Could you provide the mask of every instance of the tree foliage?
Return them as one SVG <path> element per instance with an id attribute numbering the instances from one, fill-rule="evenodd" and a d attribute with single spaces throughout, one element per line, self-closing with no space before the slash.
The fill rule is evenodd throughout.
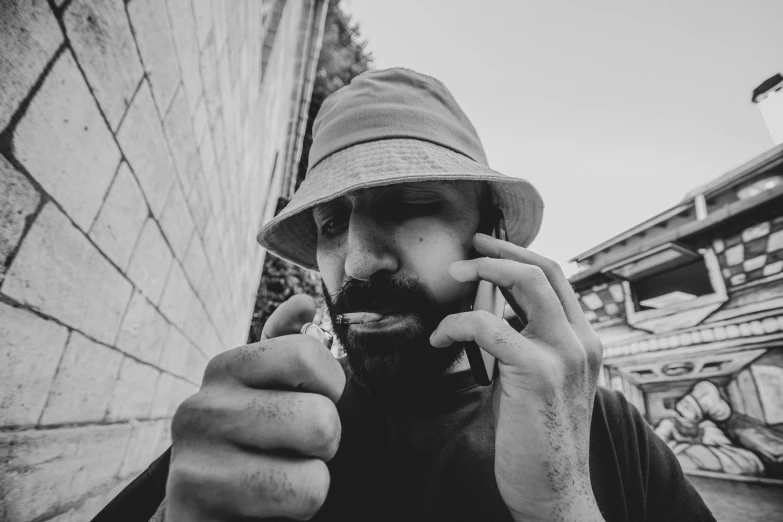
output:
<path id="1" fill-rule="evenodd" d="M 328 6 L 321 50 L 318 61 L 302 150 L 302 155 L 298 165 L 296 187 L 301 183 L 307 171 L 309 153 L 312 142 L 313 122 L 323 102 L 328 95 L 349 83 L 354 77 L 370 68 L 372 64 L 372 56 L 366 49 L 366 42 L 361 39 L 358 25 L 352 22 L 350 15 L 341 9 L 338 0 L 331 0 Z M 305 293 L 313 296 L 319 304 L 319 311 L 315 319 L 316 324 L 322 324 L 327 317 L 323 310 L 320 277 L 318 273 L 300 268 L 269 253 L 265 258 L 263 270 L 248 338 L 248 342 L 258 341 L 266 321 L 274 310 L 282 303 L 296 293 Z M 288 202 L 281 200 L 276 213 Z"/>

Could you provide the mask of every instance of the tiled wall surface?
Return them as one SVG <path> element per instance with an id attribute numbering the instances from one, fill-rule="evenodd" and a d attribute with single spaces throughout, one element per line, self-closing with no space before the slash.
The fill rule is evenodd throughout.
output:
<path id="1" fill-rule="evenodd" d="M 291 137 L 293 107 L 301 97 L 302 42 L 314 4 L 311 0 L 0 0 L 0 500 L 1 521 L 86 521 L 169 444 L 169 420 L 181 400 L 197 390 L 207 361 L 221 351 L 244 344 L 264 256 L 253 238 L 270 201 L 275 199 L 275 156 L 284 157 Z"/>

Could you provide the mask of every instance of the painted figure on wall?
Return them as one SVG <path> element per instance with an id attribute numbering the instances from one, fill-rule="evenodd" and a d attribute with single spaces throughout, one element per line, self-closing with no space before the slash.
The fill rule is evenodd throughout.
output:
<path id="1" fill-rule="evenodd" d="M 709 381 L 704 380 L 695 384 L 687 394 L 680 398 L 675 407 L 678 416 L 661 420 L 654 431 L 672 448 L 684 471 L 697 470 L 749 476 L 761 476 L 765 473 L 764 465 L 755 453 L 750 450 L 734 445 L 720 426 L 733 414 L 730 405 L 722 398 L 716 385 Z"/>

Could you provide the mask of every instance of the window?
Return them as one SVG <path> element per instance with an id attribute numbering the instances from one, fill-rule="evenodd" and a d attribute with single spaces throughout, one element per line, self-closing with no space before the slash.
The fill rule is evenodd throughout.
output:
<path id="1" fill-rule="evenodd" d="M 636 311 L 664 308 L 695 299 L 698 297 L 714 293 L 707 268 L 703 259 L 697 259 L 686 264 L 655 275 L 641 278 L 630 283 L 634 299 L 634 307 Z"/>

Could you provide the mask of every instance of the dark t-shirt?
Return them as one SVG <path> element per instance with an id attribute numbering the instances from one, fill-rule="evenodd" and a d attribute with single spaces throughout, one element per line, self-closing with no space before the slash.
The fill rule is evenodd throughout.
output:
<path id="1" fill-rule="evenodd" d="M 343 395 L 337 405 L 342 425 L 342 436 L 338 452 L 328 464 L 331 475 L 330 489 L 325 503 L 313 520 L 317 522 L 388 521 L 511 521 L 510 516 L 497 489 L 494 474 L 494 433 L 491 403 L 491 387 L 475 386 L 469 370 L 444 376 L 425 394 L 382 401 L 372 398 L 349 378 Z M 657 437 L 634 407 L 619 394 L 600 387 L 595 400 L 590 441 L 590 467 L 593 491 L 606 522 L 623 521 L 641 522 L 650 521 L 711 521 L 715 520 L 697 493 L 684 476 L 676 459 L 664 442 Z M 147 521 L 163 498 L 168 464 L 168 451 L 118 496 L 95 520 L 118 520 Z"/>
<path id="2" fill-rule="evenodd" d="M 402 398 L 383 402 L 375 400 L 350 380 L 338 405 L 343 430 L 339 451 L 330 463 L 331 487 L 325 504 L 313 520 L 318 521 L 510 521 L 511 517 L 497 489 L 494 472 L 494 433 L 491 402 L 491 387 L 476 386 L 469 370 L 443 376 L 425 398 Z M 590 442 L 590 466 L 593 489 L 601 512 L 607 521 L 710 521 L 714 519 L 698 494 L 684 476 L 678 463 L 666 444 L 656 436 L 635 408 L 619 393 L 599 387 L 595 401 Z"/>

